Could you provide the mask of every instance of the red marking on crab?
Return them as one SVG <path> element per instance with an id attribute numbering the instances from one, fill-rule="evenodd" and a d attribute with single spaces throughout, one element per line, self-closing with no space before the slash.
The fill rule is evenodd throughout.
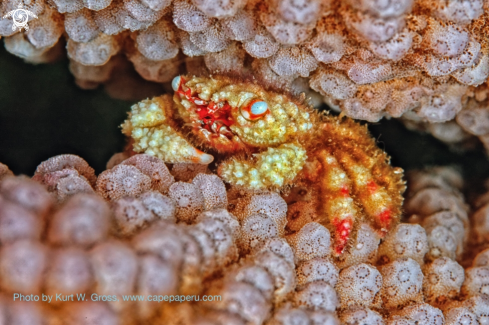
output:
<path id="1" fill-rule="evenodd" d="M 371 194 L 375 193 L 378 189 L 378 185 L 372 180 L 371 180 L 367 183 L 367 187 Z"/>
<path id="2" fill-rule="evenodd" d="M 353 220 L 349 217 L 346 218 L 341 220 L 337 218 L 332 221 L 333 226 L 335 227 L 334 234 L 334 252 L 337 257 L 342 254 L 347 244 L 352 230 Z"/>
<path id="3" fill-rule="evenodd" d="M 349 195 L 349 188 L 346 186 L 342 186 L 340 190 L 340 192 L 344 197 L 348 197 Z"/>
<path id="4" fill-rule="evenodd" d="M 215 132 L 217 137 L 220 132 L 221 127 L 224 126 L 229 127 L 234 124 L 231 114 L 231 106 L 226 102 L 215 104 L 214 102 L 210 102 L 209 105 L 198 105 L 197 112 L 203 128 L 211 132 Z M 228 135 L 225 132 L 224 135 Z"/>
<path id="5" fill-rule="evenodd" d="M 377 217 L 382 227 L 388 229 L 390 226 L 391 221 L 393 220 L 392 216 L 392 212 L 390 208 L 384 208 L 377 216 Z"/>
<path id="6" fill-rule="evenodd" d="M 192 92 L 190 88 L 184 90 L 182 86 L 185 81 L 182 77 L 176 93 L 185 98 L 196 106 L 195 110 L 199 117 L 200 127 L 212 133 L 217 137 L 222 134 L 230 138 L 231 134 L 228 128 L 235 123 L 231 115 L 231 106 L 226 102 L 222 102 L 216 103 L 212 101 L 208 103 L 197 96 L 192 96 Z M 221 127 L 226 126 L 226 132 L 221 133 Z"/>
<path id="7" fill-rule="evenodd" d="M 178 88 L 179 89 L 175 92 L 182 96 L 186 98 L 187 100 L 192 101 L 192 95 L 191 90 L 189 87 L 185 92 L 183 89 L 182 84 L 185 83 L 185 79 L 182 77 L 180 77 L 180 82 Z"/>

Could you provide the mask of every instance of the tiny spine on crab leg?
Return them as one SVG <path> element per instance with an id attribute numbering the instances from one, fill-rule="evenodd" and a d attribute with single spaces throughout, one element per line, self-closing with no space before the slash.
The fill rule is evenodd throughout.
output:
<path id="1" fill-rule="evenodd" d="M 334 228 L 333 232 L 334 240 L 334 253 L 337 257 L 342 254 L 347 244 L 353 229 L 354 221 L 360 217 L 351 194 L 351 181 L 339 164 L 337 160 L 326 150 L 322 150 L 315 155 L 323 167 L 321 171 L 321 210 L 328 218 L 329 222 Z"/>
<path id="2" fill-rule="evenodd" d="M 353 181 L 353 192 L 358 198 L 363 207 L 364 210 L 368 217 L 372 218 L 381 229 L 380 235 L 383 237 L 389 229 L 393 226 L 395 219 L 392 209 L 392 200 L 385 188 L 377 184 L 369 170 L 362 165 L 358 163 L 349 155 L 343 152 L 338 152 L 339 160 L 345 170 Z"/>

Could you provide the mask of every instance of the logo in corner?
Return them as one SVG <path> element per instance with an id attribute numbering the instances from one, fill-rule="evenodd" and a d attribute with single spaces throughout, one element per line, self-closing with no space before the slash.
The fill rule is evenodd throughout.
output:
<path id="1" fill-rule="evenodd" d="M 11 11 L 6 14 L 3 18 L 5 19 L 11 16 L 13 21 L 12 30 L 15 31 L 18 29 L 20 32 L 22 29 L 29 30 L 28 22 L 29 18 L 29 16 L 33 18 L 39 18 L 35 14 L 30 11 L 23 8 L 23 6 L 22 2 L 20 2 L 17 9 Z"/>

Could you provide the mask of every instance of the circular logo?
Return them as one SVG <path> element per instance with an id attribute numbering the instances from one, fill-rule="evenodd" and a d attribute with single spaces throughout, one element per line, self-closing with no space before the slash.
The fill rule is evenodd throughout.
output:
<path id="1" fill-rule="evenodd" d="M 13 10 L 6 14 L 3 18 L 5 18 L 12 17 L 13 23 L 12 30 L 14 31 L 17 29 L 21 30 L 23 29 L 28 30 L 29 28 L 28 26 L 29 16 L 34 18 L 38 18 L 35 14 L 25 9 L 23 9 L 23 5 L 21 1 L 18 6 L 18 9 Z"/>

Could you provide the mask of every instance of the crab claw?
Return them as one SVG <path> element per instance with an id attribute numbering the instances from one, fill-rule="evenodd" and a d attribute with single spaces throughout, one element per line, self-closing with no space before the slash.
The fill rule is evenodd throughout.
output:
<path id="1" fill-rule="evenodd" d="M 166 113 L 166 106 L 171 105 L 171 99 L 167 97 L 164 96 L 146 100 L 132 106 L 129 119 L 122 125 L 123 133 L 134 138 L 133 150 L 137 152 L 142 152 L 159 158 L 168 163 L 189 163 L 208 164 L 215 160 L 213 156 L 203 152 L 196 148 L 183 137 L 172 124 Z"/>
<path id="2" fill-rule="evenodd" d="M 211 155 L 207 154 L 200 150 L 195 148 L 193 148 L 194 150 L 194 154 L 191 158 L 193 163 L 203 164 L 207 164 L 211 163 L 214 159 L 215 158 Z"/>

